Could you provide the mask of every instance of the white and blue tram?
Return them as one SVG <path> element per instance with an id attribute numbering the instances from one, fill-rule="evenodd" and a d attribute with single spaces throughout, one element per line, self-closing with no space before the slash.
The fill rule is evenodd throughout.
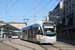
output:
<path id="1" fill-rule="evenodd" d="M 49 21 L 40 21 L 36 22 L 32 24 L 26 26 L 22 28 L 21 32 L 22 30 L 22 32 L 20 36 L 20 39 L 29 40 L 30 41 L 42 43 L 55 43 L 56 41 L 56 36 L 55 29 L 56 31 L 55 27 L 55 24 L 53 22 Z"/>

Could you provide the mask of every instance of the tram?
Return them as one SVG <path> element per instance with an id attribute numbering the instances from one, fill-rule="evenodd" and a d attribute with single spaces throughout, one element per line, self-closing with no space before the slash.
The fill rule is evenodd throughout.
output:
<path id="1" fill-rule="evenodd" d="M 18 33 L 12 33 L 12 39 L 18 39 Z"/>
<path id="2" fill-rule="evenodd" d="M 55 24 L 53 22 L 49 21 L 39 21 L 35 22 L 22 28 L 21 30 L 22 32 L 21 31 L 20 39 L 29 40 L 30 41 L 42 43 L 55 43 L 56 41 L 56 35 L 55 30 L 56 32 Z"/>

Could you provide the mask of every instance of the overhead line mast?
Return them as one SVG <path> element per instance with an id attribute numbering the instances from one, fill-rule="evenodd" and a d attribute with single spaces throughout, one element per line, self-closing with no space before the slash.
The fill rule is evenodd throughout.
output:
<path id="1" fill-rule="evenodd" d="M 36 22 L 36 3 L 35 6 L 35 21 L 33 22 Z"/>
<path id="2" fill-rule="evenodd" d="M 44 9 L 44 21 L 46 18 L 46 9 Z"/>

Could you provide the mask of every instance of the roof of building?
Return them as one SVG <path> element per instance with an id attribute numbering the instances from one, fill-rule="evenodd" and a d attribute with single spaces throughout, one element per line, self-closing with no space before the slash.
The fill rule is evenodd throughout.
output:
<path id="1" fill-rule="evenodd" d="M 0 21 L 0 23 L 11 24 L 27 24 L 24 22 L 8 22 Z"/>
<path id="2" fill-rule="evenodd" d="M 7 24 L 0 26 L 1 27 L 2 27 L 13 30 L 19 30 L 19 29 L 11 25 Z"/>

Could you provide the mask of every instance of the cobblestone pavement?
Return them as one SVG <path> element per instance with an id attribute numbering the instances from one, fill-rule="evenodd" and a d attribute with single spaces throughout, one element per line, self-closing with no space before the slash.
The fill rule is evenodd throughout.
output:
<path id="1" fill-rule="evenodd" d="M 33 50 L 43 50 L 45 49 L 36 44 L 31 42 L 25 41 L 23 41 L 19 39 L 15 40 L 11 40 L 11 42 L 19 45 L 23 46 L 27 48 L 29 48 Z M 18 42 L 18 43 L 17 44 L 17 42 Z"/>
<path id="2" fill-rule="evenodd" d="M 39 45 L 44 48 L 46 49 L 44 50 L 75 50 L 75 41 L 74 40 L 62 39 L 57 39 L 56 43 L 54 44 L 45 44 Z"/>
<path id="3" fill-rule="evenodd" d="M 74 45 L 75 44 L 74 41 L 71 41 L 71 40 L 66 40 L 66 39 L 58 39 L 57 42 L 54 45 L 50 45 L 50 44 L 43 44 L 43 45 L 39 45 L 31 42 L 25 41 L 19 39 L 8 39 L 7 37 L 6 39 L 2 39 L 0 38 L 0 50 L 46 50 L 47 49 L 47 50 L 75 50 L 75 45 Z M 43 46 L 43 47 L 40 46 Z M 43 48 L 44 47 L 44 48 Z"/>
<path id="4" fill-rule="evenodd" d="M 7 39 L 1 39 L 0 37 L 0 50 L 17 50 L 17 49 L 7 44 L 3 43 L 3 40 L 9 40 Z"/>
<path id="5" fill-rule="evenodd" d="M 38 45 L 37 44 L 26 41 L 23 41 L 19 39 L 9 39 L 11 40 L 3 41 L 3 43 L 16 47 L 14 48 L 18 48 L 20 50 L 45 50 L 45 49 Z"/>

